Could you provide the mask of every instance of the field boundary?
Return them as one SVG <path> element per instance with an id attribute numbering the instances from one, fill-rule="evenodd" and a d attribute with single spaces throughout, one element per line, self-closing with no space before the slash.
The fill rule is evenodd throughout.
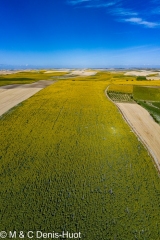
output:
<path id="1" fill-rule="evenodd" d="M 150 155 L 154 165 L 160 174 L 160 165 L 155 155 L 151 149 L 141 135 L 140 135 L 132 124 L 124 113 L 117 104 L 116 102 L 115 102 L 111 99 L 109 97 L 107 93 L 107 91 L 110 85 L 109 84 L 105 91 L 105 94 L 106 96 L 109 100 L 110 101 L 117 107 L 122 116 L 125 121 L 133 131 L 138 139 L 138 141 L 139 139 L 147 151 L 149 155 Z M 131 103 L 134 104 L 138 104 L 136 103 Z"/>
<path id="2" fill-rule="evenodd" d="M 33 84 L 24 84 L 12 85 L 8 85 L 0 87 L 0 102 L 1 100 L 0 109 L 0 116 L 4 115 L 5 114 L 13 108 L 15 107 L 22 102 L 28 99 L 43 89 L 51 85 L 56 83 L 58 81 L 48 80 L 40 80 L 40 81 L 32 83 Z"/>

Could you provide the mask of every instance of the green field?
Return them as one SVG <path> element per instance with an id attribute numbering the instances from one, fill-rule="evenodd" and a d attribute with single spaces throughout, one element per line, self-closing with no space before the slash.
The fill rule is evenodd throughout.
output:
<path id="1" fill-rule="evenodd" d="M 134 99 L 139 100 L 157 101 L 160 101 L 160 86 L 159 88 L 155 88 L 151 86 L 151 87 L 138 86 L 134 86 L 133 89 L 133 95 Z"/>
<path id="2" fill-rule="evenodd" d="M 44 232 L 59 231 L 82 232 L 82 239 L 91 240 L 131 240 L 137 239 L 156 240 L 160 239 L 160 179 L 152 160 L 143 146 L 130 129 L 113 103 L 108 100 L 105 95 L 105 90 L 111 81 L 109 77 L 105 80 L 105 74 L 96 77 L 82 78 L 71 80 L 62 80 L 42 90 L 13 110 L 3 115 L 0 120 L 0 135 L 1 193 L 1 219 L 0 226 L 2 230 L 33 231 L 40 230 Z"/>

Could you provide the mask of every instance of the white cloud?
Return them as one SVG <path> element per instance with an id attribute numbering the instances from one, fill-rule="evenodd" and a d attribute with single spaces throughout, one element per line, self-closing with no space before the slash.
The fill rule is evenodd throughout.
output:
<path id="1" fill-rule="evenodd" d="M 138 13 L 131 11 L 133 10 L 118 7 L 111 9 L 109 12 L 114 15 L 117 15 L 122 16 L 120 15 L 137 16 L 138 14 Z"/>
<path id="2" fill-rule="evenodd" d="M 128 19 L 124 19 L 125 22 L 130 22 L 135 24 L 144 25 L 145 27 L 152 28 L 159 26 L 160 24 L 158 23 L 146 21 L 141 18 L 130 18 Z"/>
<path id="3" fill-rule="evenodd" d="M 106 3 L 106 1 L 102 0 L 68 0 L 68 3 L 72 5 L 78 5 L 82 3 L 86 3 L 87 4 L 83 5 L 83 7 L 87 7 L 89 8 L 93 7 L 94 8 L 107 7 L 115 5 L 117 2 L 122 1 L 120 0 L 116 0 L 110 1 Z"/>
<path id="4" fill-rule="evenodd" d="M 105 7 L 107 7 L 105 8 L 110 7 L 116 4 L 116 2 L 110 2 L 106 3 L 94 4 L 92 4 L 87 5 L 84 7 L 89 8 L 101 8 Z"/>
<path id="5" fill-rule="evenodd" d="M 77 5 L 77 4 L 91 1 L 92 0 L 69 0 L 68 3 L 72 5 Z"/>
<path id="6" fill-rule="evenodd" d="M 145 20 L 143 19 L 150 18 L 155 18 L 155 14 L 156 15 L 160 14 L 159 0 L 148 0 L 148 5 L 147 3 L 146 8 L 144 5 L 144 10 L 139 11 L 139 7 L 136 8 L 136 4 L 135 3 L 135 7 L 130 8 L 130 4 L 129 3 L 127 8 L 127 1 L 125 0 L 75 0 L 67 0 L 68 4 L 75 5 L 73 6 L 79 5 L 79 7 L 90 8 L 105 8 L 108 14 L 113 15 L 111 16 L 116 16 L 116 21 L 122 21 L 130 23 L 144 26 L 148 28 L 154 28 L 160 26 L 160 24 L 156 21 Z M 123 20 L 124 16 L 129 18 L 124 19 Z"/>

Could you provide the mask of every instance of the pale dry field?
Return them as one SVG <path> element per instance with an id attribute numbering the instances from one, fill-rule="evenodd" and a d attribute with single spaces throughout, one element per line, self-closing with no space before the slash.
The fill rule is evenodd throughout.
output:
<path id="1" fill-rule="evenodd" d="M 146 76 L 150 75 L 155 74 L 159 75 L 160 73 L 160 72 L 152 71 L 140 70 L 142 71 L 130 71 L 125 73 L 124 75 L 129 76 Z"/>
<path id="2" fill-rule="evenodd" d="M 159 76 L 155 77 L 157 76 L 153 77 L 147 77 L 147 80 L 160 80 L 160 76 L 158 77 Z"/>
<path id="3" fill-rule="evenodd" d="M 149 151 L 153 157 L 159 170 L 160 170 L 160 125 L 155 122 L 150 115 L 144 108 L 137 104 L 127 103 L 116 103 L 116 104 L 121 111 L 124 117 L 130 125 L 134 131 L 139 137 L 141 140 L 147 147 Z"/>
<path id="4" fill-rule="evenodd" d="M 21 84 L 9 85 L 0 87 L 0 116 L 18 104 L 27 99 L 42 89 L 54 83 L 54 81 L 46 80 L 42 80 L 31 84 Z"/>
<path id="5" fill-rule="evenodd" d="M 74 75 L 77 76 L 91 76 L 96 74 L 97 72 L 96 71 L 82 70 L 75 70 L 71 72 L 70 71 L 69 75 L 74 76 Z"/>
<path id="6" fill-rule="evenodd" d="M 19 71 L 15 70 L 10 71 L 12 70 L 0 70 L 0 75 L 4 75 L 13 74 L 20 72 L 22 71 L 17 70 Z"/>

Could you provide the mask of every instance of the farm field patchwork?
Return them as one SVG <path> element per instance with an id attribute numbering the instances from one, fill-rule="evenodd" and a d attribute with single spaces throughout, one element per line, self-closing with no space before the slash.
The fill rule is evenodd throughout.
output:
<path id="1" fill-rule="evenodd" d="M 18 104 L 27 99 L 42 89 L 54 83 L 54 81 L 50 80 L 42 80 L 31 84 L 17 84 L 4 86 L 0 87 L 0 116 Z"/>
<path id="2" fill-rule="evenodd" d="M 134 102 L 133 97 L 132 99 L 132 94 L 126 93 L 121 93 L 111 92 L 112 91 L 108 92 L 108 96 L 111 97 L 109 98 L 113 100 L 111 101 L 118 102 Z"/>
<path id="3" fill-rule="evenodd" d="M 136 102 L 147 110 L 153 118 L 157 123 L 160 123 L 160 86 L 152 86 L 139 85 L 141 86 L 135 85 L 124 85 L 126 84 L 121 85 L 111 84 L 108 88 L 107 93 L 111 100 L 115 102 L 123 102 L 134 103 Z"/>
<path id="4" fill-rule="evenodd" d="M 137 100 L 137 103 L 146 109 L 154 119 L 156 122 L 160 124 L 160 102 L 146 101 L 139 100 L 138 102 Z"/>
<path id="5" fill-rule="evenodd" d="M 68 72 L 62 72 L 52 71 L 48 73 L 47 74 L 45 70 L 39 70 L 33 71 L 34 70 L 30 71 L 21 71 L 15 72 L 12 74 L 7 74 L 7 71 L 6 74 L 1 74 L 1 70 L 0 73 L 0 86 L 10 85 L 15 84 L 30 84 L 40 80 L 46 80 L 50 79 L 53 80 L 53 78 L 60 76 L 62 76 Z"/>
<path id="6" fill-rule="evenodd" d="M 153 157 L 158 169 L 160 170 L 160 143 L 159 139 L 160 133 L 160 127 L 153 121 L 160 122 L 160 110 L 159 106 L 160 102 L 155 101 L 159 99 L 160 89 L 159 87 L 147 86 L 135 86 L 115 85 L 111 84 L 107 89 L 107 93 L 111 100 L 114 101 L 122 113 L 124 117 L 134 131 L 140 138 L 147 147 L 149 151 Z M 135 95 L 137 99 L 147 99 L 156 100 L 153 102 L 149 101 L 137 100 L 134 101 Z"/>
<path id="7" fill-rule="evenodd" d="M 160 123 L 160 87 L 156 86 L 158 87 L 149 86 L 145 87 L 139 86 L 134 86 L 133 91 L 133 96 L 136 100 L 138 104 L 139 104 L 146 109 L 157 123 Z"/>
<path id="8" fill-rule="evenodd" d="M 160 101 L 160 87 L 144 86 L 134 86 L 133 89 L 133 96 L 135 100 L 141 100 L 156 101 Z"/>
<path id="9" fill-rule="evenodd" d="M 154 121 L 146 110 L 137 104 L 123 103 L 117 103 L 116 105 L 119 107 L 126 119 L 129 123 L 138 136 L 141 138 L 154 158 L 158 169 L 160 170 L 160 143 L 159 139 L 160 133 L 160 126 Z"/>
<path id="10" fill-rule="evenodd" d="M 82 232 L 82 239 L 91 240 L 117 239 L 121 240 L 142 239 L 160 239 L 160 214 L 159 197 L 160 186 L 159 175 L 151 159 L 146 150 L 125 122 L 114 104 L 107 99 L 104 91 L 111 80 L 103 81 L 104 73 L 96 79 L 96 76 L 86 78 L 86 81 L 77 79 L 60 81 L 42 90 L 24 102 L 9 114 L 4 114 L 0 120 L 0 135 L 1 193 L 1 229 L 5 230 L 18 231 L 40 230 L 45 232 L 58 231 Z"/>

